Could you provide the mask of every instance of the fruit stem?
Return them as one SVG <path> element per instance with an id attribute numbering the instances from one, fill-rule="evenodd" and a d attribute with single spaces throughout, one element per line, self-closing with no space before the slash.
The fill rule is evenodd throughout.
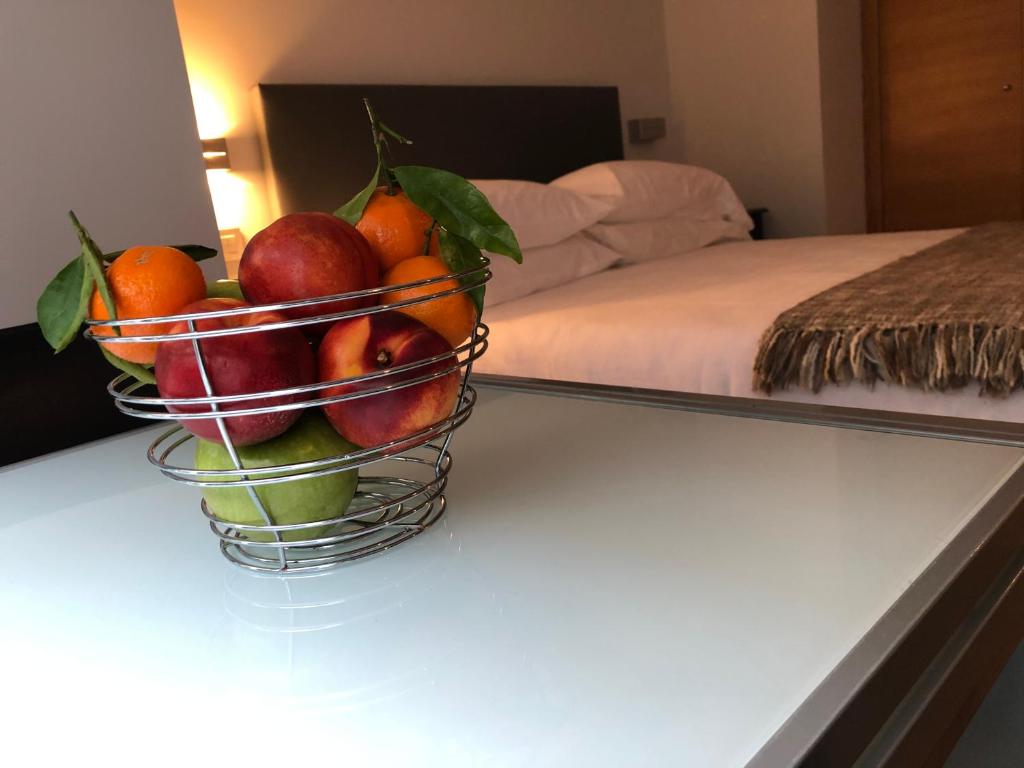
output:
<path id="1" fill-rule="evenodd" d="M 109 319 L 114 320 L 118 319 L 114 300 L 109 286 L 107 282 L 104 267 L 103 254 L 79 220 L 72 209 L 68 214 L 74 228 L 81 247 L 81 255 L 86 275 L 90 275 L 106 309 Z M 112 331 L 117 337 L 122 335 L 120 327 L 115 325 Z"/>
<path id="2" fill-rule="evenodd" d="M 389 136 L 402 144 L 412 144 L 412 141 L 399 134 L 379 120 L 368 98 L 363 98 L 364 103 L 370 122 L 372 136 L 377 156 L 379 170 L 383 176 L 389 197 L 397 194 L 397 183 L 393 172 L 386 159 L 385 154 L 390 155 Z"/>
<path id="3" fill-rule="evenodd" d="M 68 215 L 71 220 L 76 233 L 84 231 L 84 228 L 73 210 L 69 210 Z"/>
<path id="4" fill-rule="evenodd" d="M 434 219 L 425 234 L 425 241 L 422 252 L 423 257 L 429 255 L 432 235 L 436 228 L 438 223 L 436 219 Z"/>
<path id="5" fill-rule="evenodd" d="M 387 187 L 387 195 L 395 195 L 394 186 L 394 181 L 384 155 L 384 144 L 386 141 L 386 137 L 381 130 L 378 119 L 368 98 L 363 99 L 370 123 L 372 137 L 377 157 L 379 170 Z"/>

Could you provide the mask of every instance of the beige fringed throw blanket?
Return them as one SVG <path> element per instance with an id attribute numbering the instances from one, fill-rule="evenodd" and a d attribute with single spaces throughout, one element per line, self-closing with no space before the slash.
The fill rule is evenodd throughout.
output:
<path id="1" fill-rule="evenodd" d="M 984 394 L 1005 395 L 1022 386 L 1024 363 L 1024 223 L 994 223 L 978 227 L 827 290 L 783 312 L 762 337 L 754 369 L 754 389 L 767 392 L 794 384 L 817 392 L 824 384 L 844 384 L 855 380 L 872 386 L 876 381 L 942 391 L 978 381 Z"/>

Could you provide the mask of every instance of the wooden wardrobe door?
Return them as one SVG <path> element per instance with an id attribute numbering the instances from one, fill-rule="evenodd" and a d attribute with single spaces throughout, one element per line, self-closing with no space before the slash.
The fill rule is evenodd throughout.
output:
<path id="1" fill-rule="evenodd" d="M 1022 0 L 874 0 L 877 23 L 878 115 L 880 179 L 875 179 L 875 191 L 881 195 L 880 211 L 876 205 L 875 227 L 889 231 L 971 225 L 994 220 L 1013 220 L 1022 218 L 1022 140 Z M 873 58 L 866 49 L 866 64 Z"/>

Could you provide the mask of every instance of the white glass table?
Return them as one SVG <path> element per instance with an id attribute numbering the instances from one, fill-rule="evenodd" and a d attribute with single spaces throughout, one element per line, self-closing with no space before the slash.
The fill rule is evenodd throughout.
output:
<path id="1" fill-rule="evenodd" d="M 113 764 L 145 764 L 178 755 L 230 762 L 283 760 L 371 766 L 783 766 L 851 742 L 884 755 L 896 719 L 934 664 L 933 658 L 982 602 L 1001 599 L 999 583 L 1020 553 L 1018 505 L 1024 488 L 1024 448 L 678 410 L 667 396 L 646 399 L 663 407 L 613 401 L 646 397 L 578 389 L 573 397 L 481 387 L 480 405 L 455 440 L 448 513 L 428 532 L 384 554 L 319 576 L 285 578 L 250 574 L 224 562 L 198 508 L 199 491 L 167 480 L 146 463 L 149 428 L 0 471 L 0 649 L 6 662 L 0 704 L 7 756 L 104 756 Z M 978 583 L 965 591 L 962 579 L 973 572 Z"/>

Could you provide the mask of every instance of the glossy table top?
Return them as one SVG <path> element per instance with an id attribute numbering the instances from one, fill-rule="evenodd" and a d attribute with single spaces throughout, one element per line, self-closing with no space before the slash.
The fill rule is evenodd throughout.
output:
<path id="1" fill-rule="evenodd" d="M 353 765 L 438 766 L 744 766 L 907 589 L 1023 460 L 1021 449 L 482 389 L 474 418 L 456 435 L 448 514 L 432 530 L 391 551 L 320 576 L 287 579 L 246 573 L 224 562 L 198 508 L 199 491 L 164 479 L 144 458 L 153 429 L 130 434 L 0 471 L 0 647 L 7 661 L 0 710 L 8 755 L 104 755 L 113 764 L 201 753 L 222 760 L 327 758 Z"/>

